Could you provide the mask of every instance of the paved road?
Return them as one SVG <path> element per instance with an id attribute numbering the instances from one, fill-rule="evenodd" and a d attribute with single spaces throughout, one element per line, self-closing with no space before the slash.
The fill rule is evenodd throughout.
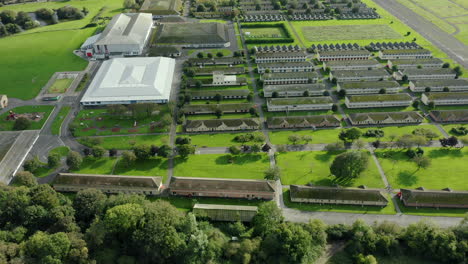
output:
<path id="1" fill-rule="evenodd" d="M 440 29 L 436 26 L 403 5 L 396 0 L 373 0 L 378 4 L 385 9 L 419 33 L 450 56 L 453 60 L 462 65 L 468 70 L 468 47 L 450 34 Z"/>
<path id="2" fill-rule="evenodd" d="M 328 224 L 346 224 L 350 225 L 360 218 L 368 224 L 373 224 L 374 222 L 391 221 L 403 226 L 407 226 L 420 221 L 426 218 L 442 227 L 450 227 L 459 224 L 463 218 L 457 217 L 428 217 L 412 215 L 403 215 L 399 214 L 393 215 L 369 214 L 344 213 L 330 212 L 312 212 L 300 211 L 295 209 L 283 208 L 283 214 L 286 221 L 306 223 L 313 219 L 319 219 Z"/>

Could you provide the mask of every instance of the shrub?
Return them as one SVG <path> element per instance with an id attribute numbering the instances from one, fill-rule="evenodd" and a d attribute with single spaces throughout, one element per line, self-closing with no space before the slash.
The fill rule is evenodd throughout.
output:
<path id="1" fill-rule="evenodd" d="M 459 136 L 461 136 L 468 135 L 468 128 L 463 126 L 456 126 L 458 127 L 453 127 L 450 131 L 450 132 Z"/>
<path id="2" fill-rule="evenodd" d="M 384 137 L 384 131 L 380 129 L 370 129 L 366 131 L 364 135 L 366 137 L 374 137 L 379 138 Z"/>
<path id="3" fill-rule="evenodd" d="M 31 121 L 28 119 L 24 117 L 18 117 L 20 118 L 16 119 L 14 124 L 13 127 L 14 130 L 24 130 L 28 129 L 31 125 Z"/>

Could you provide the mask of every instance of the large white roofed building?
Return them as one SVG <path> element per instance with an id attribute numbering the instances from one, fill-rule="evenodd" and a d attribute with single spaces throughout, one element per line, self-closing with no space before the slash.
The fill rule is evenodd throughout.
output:
<path id="1" fill-rule="evenodd" d="M 175 60 L 167 57 L 140 57 L 136 58 L 115 58 L 104 62 L 98 71 L 83 97 L 80 103 L 85 106 L 90 106 L 116 104 L 124 104 L 145 103 L 149 102 L 156 103 L 167 103 L 169 99 L 171 91 L 175 65 Z"/>
<path id="2" fill-rule="evenodd" d="M 93 44 L 93 56 L 97 58 L 103 58 L 123 56 L 134 56 L 141 55 L 150 36 L 153 24 L 152 15 L 144 13 L 124 13 L 114 16 L 99 37 Z"/>

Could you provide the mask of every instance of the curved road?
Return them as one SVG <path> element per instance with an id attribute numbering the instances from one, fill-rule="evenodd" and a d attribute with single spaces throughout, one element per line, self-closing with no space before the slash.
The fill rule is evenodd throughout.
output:
<path id="1" fill-rule="evenodd" d="M 468 69 L 468 47 L 450 34 L 440 29 L 436 26 L 400 3 L 396 0 L 372 0 L 375 2 L 399 19 L 416 31 L 443 51 L 452 59 L 461 65 L 466 69 Z"/>

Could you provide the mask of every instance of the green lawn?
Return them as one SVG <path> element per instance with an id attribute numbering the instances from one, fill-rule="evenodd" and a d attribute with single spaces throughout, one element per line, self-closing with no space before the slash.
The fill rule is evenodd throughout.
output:
<path id="1" fill-rule="evenodd" d="M 114 170 L 114 175 L 121 175 L 142 176 L 159 176 L 163 177 L 163 183 L 167 177 L 167 173 L 168 163 L 166 158 L 155 157 L 148 160 L 140 161 L 136 161 L 134 165 L 128 166 L 119 161 L 117 163 Z"/>
<path id="2" fill-rule="evenodd" d="M 398 205 L 401 211 L 405 214 L 415 215 L 428 216 L 438 216 L 459 217 L 463 217 L 468 213 L 468 209 L 450 209 L 444 208 L 440 209 L 432 208 L 423 208 L 405 207 L 399 199 L 397 199 Z"/>
<path id="3" fill-rule="evenodd" d="M 384 127 L 380 127 L 362 128 L 361 130 L 364 134 L 367 130 L 372 129 L 379 129 L 384 131 L 384 137 L 379 139 L 379 140 L 383 142 L 387 142 L 391 141 L 391 136 L 393 135 L 397 137 L 398 137 L 405 134 L 412 134 L 412 133 L 415 129 L 420 128 L 428 129 L 436 133 L 440 136 L 442 136 L 441 132 L 438 130 L 436 126 L 432 125 L 412 125 L 408 126 L 398 126 Z M 372 142 L 377 140 L 377 138 L 368 137 L 370 138 L 363 137 L 362 139 L 369 142 Z"/>
<path id="4" fill-rule="evenodd" d="M 168 140 L 168 135 L 146 135 L 132 136 L 128 136 L 121 136 L 101 137 L 102 141 L 100 145 L 106 149 L 118 149 L 123 150 L 128 149 L 132 149 L 133 146 L 144 145 L 142 144 L 149 145 L 155 145 L 159 146 L 165 144 L 167 144 Z M 83 144 L 89 147 L 93 147 L 87 141 L 80 138 L 78 141 Z"/>
<path id="5" fill-rule="evenodd" d="M 342 129 L 321 129 L 319 130 L 311 130 L 289 131 L 270 131 L 269 136 L 272 143 L 277 145 L 290 144 L 288 137 L 293 134 L 302 136 L 304 135 L 308 135 L 312 136 L 311 144 L 326 143 L 333 143 L 339 141 L 338 136 L 341 130 Z"/>
<path id="6" fill-rule="evenodd" d="M 468 187 L 468 181 L 465 180 L 468 173 L 468 166 L 466 166 L 466 162 L 468 155 L 468 149 L 453 149 L 431 148 L 424 148 L 425 152 L 424 155 L 430 158 L 432 163 L 430 167 L 426 169 L 418 169 L 414 162 L 409 160 L 404 151 L 394 150 L 377 150 L 376 154 L 384 170 L 386 176 L 393 188 L 416 188 L 422 186 L 428 189 L 442 189 L 447 187 L 458 190 L 466 190 Z"/>
<path id="7" fill-rule="evenodd" d="M 64 119 L 68 114 L 71 108 L 70 106 L 63 106 L 60 110 L 58 114 L 53 122 L 51 127 L 51 131 L 53 135 L 59 135 L 61 126 Z"/>
<path id="8" fill-rule="evenodd" d="M 65 157 L 67 156 L 70 150 L 71 149 L 67 146 L 60 146 L 62 147 L 57 147 L 53 149 L 48 153 L 51 154 L 55 153 L 61 155 L 59 156 Z"/>
<path id="9" fill-rule="evenodd" d="M 267 155 L 262 153 L 257 154 L 248 154 L 233 156 L 233 162 L 229 163 L 229 154 L 214 154 L 192 155 L 185 160 L 180 158 L 175 158 L 174 172 L 174 176 L 189 177 L 226 178 L 255 179 L 263 179 L 265 170 L 269 167 L 269 159 Z"/>
<path id="10" fill-rule="evenodd" d="M 286 37 L 285 33 L 283 29 L 279 27 L 269 27 L 265 28 L 261 27 L 263 28 L 245 28 L 243 29 L 244 33 L 244 35 L 247 39 L 251 38 L 255 39 L 256 38 L 282 38 Z"/>
<path id="11" fill-rule="evenodd" d="M 239 135 L 244 135 L 248 133 L 259 134 L 263 134 L 260 132 L 255 132 L 251 132 L 239 133 L 233 133 L 211 134 L 203 134 L 189 135 L 191 139 L 191 144 L 200 147 L 228 147 L 232 145 L 240 145 L 244 144 L 248 145 L 257 144 L 261 144 L 264 142 L 258 142 L 250 141 L 252 142 L 241 143 L 234 141 L 234 138 Z"/>
<path id="12" fill-rule="evenodd" d="M 52 85 L 48 88 L 48 93 L 63 93 L 67 90 L 74 80 L 74 78 L 65 78 L 63 79 L 56 79 Z"/>
<path id="13" fill-rule="evenodd" d="M 306 40 L 311 42 L 330 41 L 345 40 L 347 41 L 375 39 L 388 40 L 393 40 L 400 39 L 403 37 L 388 25 L 380 24 L 349 25 L 343 24 L 344 25 L 318 26 L 302 26 L 301 28 L 303 36 Z"/>
<path id="14" fill-rule="evenodd" d="M 142 133 L 165 132 L 166 129 L 155 123 L 159 120 L 163 113 L 147 118 L 142 119 L 137 121 L 135 127 L 135 118 L 127 117 L 121 119 L 119 118 L 107 115 L 106 109 L 89 109 L 85 110 L 81 110 L 72 123 L 77 127 L 73 135 L 77 137 L 103 135 L 118 135 Z M 164 108 L 162 112 L 166 111 Z"/>
<path id="15" fill-rule="evenodd" d="M 17 114 L 34 113 L 43 113 L 43 117 L 37 121 L 31 121 L 31 126 L 27 130 L 37 130 L 41 129 L 44 124 L 52 111 L 53 111 L 54 107 L 55 106 L 44 105 L 40 106 L 22 106 L 12 109 L 13 112 Z M 0 115 L 0 131 L 9 131 L 13 130 L 14 122 L 16 121 L 12 120 L 7 121 L 6 119 L 9 113 L 7 112 Z M 1 70 L 0 73 L 1 76 Z"/>
<path id="16" fill-rule="evenodd" d="M 370 156 L 367 170 L 362 173 L 358 178 L 354 179 L 336 180 L 335 177 L 331 176 L 329 167 L 336 156 L 336 154 L 330 154 L 324 151 L 302 151 L 300 152 L 291 152 L 281 153 L 276 157 L 277 163 L 281 170 L 281 175 L 282 184 L 288 185 L 293 184 L 303 185 L 309 183 L 321 186 L 332 186 L 336 184 L 344 186 L 352 186 L 354 187 L 362 185 L 372 188 L 383 188 L 384 184 L 379 173 L 376 165 Z"/>
<path id="17" fill-rule="evenodd" d="M 303 211 L 308 211 L 331 212 L 353 213 L 372 214 L 396 214 L 396 211 L 394 205 L 389 196 L 386 197 L 390 200 L 386 207 L 368 206 L 341 205 L 324 205 L 308 203 L 295 203 L 290 200 L 290 193 L 289 189 L 283 189 L 283 200 L 286 206 L 290 208 L 297 209 Z"/>
<path id="18" fill-rule="evenodd" d="M 452 127 L 453 128 L 460 127 L 460 126 L 468 128 L 468 125 L 464 124 L 451 124 L 447 125 L 444 125 L 442 126 L 445 131 L 451 135 L 453 135 L 459 137 L 464 137 L 459 135 L 458 135 L 451 132 Z"/>
<path id="19" fill-rule="evenodd" d="M 93 157 L 85 157 L 84 159 L 83 157 L 83 162 L 78 170 L 73 170 L 72 172 L 76 173 L 89 174 L 113 174 L 113 170 L 114 166 L 117 161 L 117 158 L 99 158 L 97 159 Z"/>
<path id="20" fill-rule="evenodd" d="M 22 33 L 0 39 L 0 50 L 7 51 L 2 53 L 0 64 L 0 80 L 2 84 L 0 88 L 0 94 L 8 94 L 8 96 L 23 99 L 30 99 L 36 96 L 41 89 L 56 71 L 76 71 L 83 70 L 88 63 L 71 52 L 76 49 L 90 36 L 95 32 L 96 28 L 83 28 L 98 13 L 101 8 L 107 7 L 101 16 L 113 16 L 121 11 L 123 0 L 102 0 L 98 1 L 88 0 L 72 0 L 67 1 L 36 3 L 30 3 L 22 5 L 10 5 L 1 7 L 0 11 L 5 10 L 24 11 L 28 12 L 43 8 L 50 8 L 57 9 L 63 6 L 70 5 L 79 8 L 86 7 L 90 12 L 84 19 L 64 22 L 52 25 L 29 30 Z"/>

